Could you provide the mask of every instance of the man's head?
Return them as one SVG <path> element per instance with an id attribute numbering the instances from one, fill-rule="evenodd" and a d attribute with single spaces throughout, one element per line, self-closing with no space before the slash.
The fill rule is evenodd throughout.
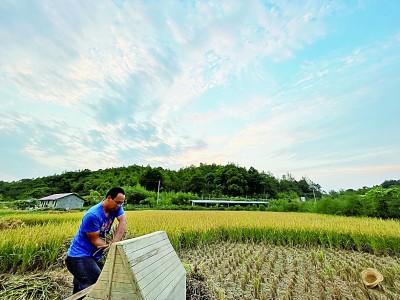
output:
<path id="1" fill-rule="evenodd" d="M 108 209 L 112 210 L 116 210 L 124 204 L 125 200 L 125 194 L 124 190 L 120 187 L 112 187 L 107 193 L 105 199 L 105 204 Z"/>

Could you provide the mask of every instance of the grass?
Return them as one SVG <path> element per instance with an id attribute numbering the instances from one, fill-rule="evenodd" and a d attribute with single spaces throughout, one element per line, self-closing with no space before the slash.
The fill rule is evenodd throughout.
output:
<path id="1" fill-rule="evenodd" d="M 297 245 L 312 246 L 321 245 L 329 248 L 350 249 L 378 254 L 400 254 L 400 221 L 370 218 L 339 217 L 335 216 L 301 213 L 285 213 L 240 211 L 236 212 L 224 211 L 130 211 L 126 213 L 128 220 L 128 236 L 133 237 L 159 230 L 166 231 L 175 249 L 179 250 L 220 241 L 251 242 L 267 242 L 279 245 Z M 46 213 L 30 213 L 3 215 L 0 222 L 22 221 L 25 226 L 0 230 L 0 272 L 10 272 L 43 269 L 54 263 L 59 255 L 65 240 L 71 238 L 78 229 L 83 212 L 65 213 Z"/>

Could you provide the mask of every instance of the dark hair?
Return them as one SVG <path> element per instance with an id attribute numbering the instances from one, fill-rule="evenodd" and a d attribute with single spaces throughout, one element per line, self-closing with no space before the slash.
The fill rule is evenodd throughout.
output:
<path id="1" fill-rule="evenodd" d="M 107 192 L 106 197 L 111 196 L 112 199 L 115 199 L 119 193 L 123 193 L 121 194 L 125 195 L 125 191 L 120 187 L 114 187 L 112 188 Z"/>

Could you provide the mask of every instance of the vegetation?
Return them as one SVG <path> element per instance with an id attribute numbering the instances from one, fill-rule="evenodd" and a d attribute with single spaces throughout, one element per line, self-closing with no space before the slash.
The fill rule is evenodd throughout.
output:
<path id="1" fill-rule="evenodd" d="M 71 291 L 70 282 L 70 278 L 67 278 L 63 273 L 55 271 L 49 271 L 35 274 L 0 274 L 0 299 L 6 299 L 10 300 L 14 299 L 19 300 L 53 300 L 64 299 Z"/>
<path id="2" fill-rule="evenodd" d="M 358 218 L 299 213 L 204 211 L 148 211 L 127 211 L 129 231 L 129 236 L 133 237 L 159 230 L 165 230 L 176 250 L 191 248 L 198 245 L 224 241 L 247 242 L 268 242 L 279 245 L 302 245 L 306 246 L 319 245 L 331 248 L 351 249 L 378 254 L 400 254 L 400 225 L 398 221 L 369 218 Z M 0 230 L 1 237 L 0 244 L 0 272 L 13 271 L 22 271 L 46 268 L 55 262 L 66 240 L 70 239 L 77 231 L 83 213 L 62 213 L 46 214 L 42 213 L 26 214 L 15 214 L 8 217 L 3 216 L 0 220 L 8 224 L 12 220 L 20 220 L 24 225 Z"/>
<path id="3" fill-rule="evenodd" d="M 146 208 L 167 209 L 201 209 L 190 207 L 190 200 L 201 198 L 218 198 L 247 200 L 253 198 L 269 200 L 269 206 L 259 209 L 282 212 L 307 212 L 351 216 L 365 216 L 385 218 L 400 218 L 400 180 L 388 180 L 377 186 L 369 188 L 365 187 L 358 190 L 332 191 L 328 193 L 323 192 L 318 184 L 313 183 L 305 178 L 298 180 L 289 175 L 285 175 L 280 180 L 268 173 L 260 172 L 251 167 L 248 169 L 231 164 L 225 166 L 201 164 L 197 167 L 192 166 L 175 171 L 161 168 L 155 168 L 139 166 L 133 166 L 94 171 L 86 170 L 33 179 L 25 179 L 9 183 L 0 181 L 0 208 L 28 209 L 33 207 L 38 203 L 33 199 L 53 193 L 76 192 L 85 198 L 87 207 L 99 202 L 111 186 L 121 186 L 125 188 L 128 209 Z M 232 207 L 228 210 L 241 210 L 244 208 Z M 226 209 L 222 207 L 215 207 L 211 209 Z M 308 201 L 299 201 L 302 197 Z M 255 210 L 253 206 L 246 210 Z"/>
<path id="4" fill-rule="evenodd" d="M 297 197 L 282 198 L 271 201 L 269 210 L 276 211 L 291 211 L 314 212 L 318 213 L 351 216 L 365 216 L 385 218 L 400 218 L 400 185 L 393 185 L 386 188 L 379 186 L 372 188 L 355 191 L 351 190 L 339 192 L 332 192 L 328 195 L 326 195 L 316 201 L 312 201 L 300 202 Z"/>
<path id="5" fill-rule="evenodd" d="M 304 178 L 298 181 L 288 174 L 280 179 L 275 178 L 272 174 L 257 171 L 252 167 L 248 169 L 231 164 L 223 166 L 214 164 L 201 164 L 197 167 L 192 166 L 175 171 L 161 168 L 155 168 L 139 166 L 133 166 L 94 171 L 86 170 L 74 172 L 66 172 L 62 174 L 33 179 L 24 179 L 13 182 L 6 182 L 0 181 L 0 201 L 21 200 L 32 198 L 39 198 L 54 193 L 75 192 L 88 199 L 88 205 L 95 198 L 102 197 L 111 186 L 135 187 L 139 184 L 148 191 L 157 192 L 159 181 L 161 192 L 182 192 L 195 194 L 199 197 L 216 197 L 227 196 L 231 197 L 276 198 L 279 193 L 294 193 L 299 196 L 313 197 L 313 188 L 317 197 L 321 196 L 320 186 L 316 184 L 311 184 Z M 131 201 L 137 201 L 138 198 L 133 197 Z M 147 196 L 154 198 L 154 193 Z"/>

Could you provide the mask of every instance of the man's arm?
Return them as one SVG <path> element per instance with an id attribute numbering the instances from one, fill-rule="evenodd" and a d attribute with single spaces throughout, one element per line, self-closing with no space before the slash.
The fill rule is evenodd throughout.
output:
<path id="1" fill-rule="evenodd" d="M 104 240 L 100 238 L 100 234 L 99 236 L 100 231 L 96 231 L 98 232 L 88 232 L 86 233 L 91 243 L 95 246 L 100 249 L 100 248 L 104 248 L 108 247 L 108 245 Z"/>
<path id="2" fill-rule="evenodd" d="M 116 232 L 112 241 L 112 242 L 116 242 L 121 241 L 126 231 L 127 224 L 126 219 L 126 218 L 125 214 L 120 215 L 122 216 L 117 217 L 118 221 L 119 221 Z"/>

